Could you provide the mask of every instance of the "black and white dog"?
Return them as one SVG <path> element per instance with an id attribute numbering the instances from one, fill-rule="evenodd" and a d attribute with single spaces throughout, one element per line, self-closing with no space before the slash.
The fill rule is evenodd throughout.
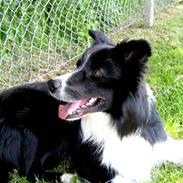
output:
<path id="1" fill-rule="evenodd" d="M 103 182 L 110 181 L 115 183 L 120 182 L 136 182 L 149 181 L 152 167 L 164 161 L 170 161 L 183 166 L 183 141 L 173 140 L 167 136 L 155 107 L 155 99 L 150 89 L 143 78 L 146 71 L 148 58 L 151 56 L 151 49 L 147 41 L 143 40 L 138 40 L 124 41 L 116 45 L 111 44 L 106 37 L 101 32 L 95 31 L 89 31 L 90 36 L 94 39 L 94 43 L 83 55 L 78 61 L 76 70 L 72 73 L 67 74 L 50 81 L 49 86 L 51 94 L 57 99 L 66 103 L 59 105 L 59 117 L 64 120 L 68 121 L 81 120 L 80 123 L 78 149 L 76 146 L 72 157 L 72 161 L 79 176 L 83 177 L 92 182 Z M 61 179 L 67 181 L 68 176 L 66 173 Z"/>
<path id="2" fill-rule="evenodd" d="M 104 182 L 111 182 L 115 183 L 122 182 L 139 182 L 149 180 L 152 167 L 159 163 L 167 160 L 183 166 L 183 142 L 168 138 L 164 130 L 159 116 L 155 108 L 155 101 L 151 91 L 144 81 L 144 74 L 146 70 L 146 63 L 151 53 L 149 44 L 144 40 L 140 40 L 124 41 L 117 45 L 111 44 L 102 32 L 94 31 L 89 32 L 94 41 L 93 45 L 84 53 L 82 57 L 77 63 L 77 69 L 72 73 L 64 75 L 56 79 L 45 82 L 28 84 L 12 88 L 4 91 L 0 93 L 0 183 L 8 182 L 8 172 L 17 167 L 20 174 L 25 176 L 34 181 L 34 175 L 51 180 L 59 179 L 60 175 L 45 171 L 59 164 L 64 160 L 68 160 L 72 162 L 72 166 L 79 176 L 93 183 Z M 73 176 L 69 174 L 65 174 L 60 178 L 64 181 L 68 181 Z"/>

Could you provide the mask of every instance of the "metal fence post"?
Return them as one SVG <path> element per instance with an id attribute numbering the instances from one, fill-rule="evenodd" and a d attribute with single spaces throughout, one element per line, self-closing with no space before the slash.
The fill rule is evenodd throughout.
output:
<path id="1" fill-rule="evenodd" d="M 145 27 L 152 27 L 153 26 L 154 18 L 154 0 L 145 0 Z"/>

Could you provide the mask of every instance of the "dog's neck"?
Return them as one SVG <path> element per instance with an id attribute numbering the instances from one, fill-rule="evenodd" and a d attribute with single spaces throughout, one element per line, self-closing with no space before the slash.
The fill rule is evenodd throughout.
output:
<path id="1" fill-rule="evenodd" d="M 109 135 L 113 136 L 113 135 L 117 136 L 122 139 L 125 136 L 132 135 L 138 133 L 138 134 L 146 123 L 148 123 L 148 119 L 151 112 L 151 107 L 154 103 L 154 97 L 151 91 L 147 85 L 145 85 L 146 89 L 146 93 L 137 97 L 137 98 L 132 97 L 129 101 L 127 100 L 122 109 L 125 110 L 119 119 L 117 119 L 113 118 L 111 114 L 106 112 L 98 112 L 89 114 L 84 117 L 81 121 L 81 125 L 83 141 L 85 141 L 89 139 L 98 142 L 103 142 Z"/>
<path id="2" fill-rule="evenodd" d="M 81 125 L 83 141 L 87 141 L 88 139 L 93 140 L 96 142 L 103 142 L 109 134 L 114 133 L 115 135 L 116 131 L 112 124 L 112 119 L 110 115 L 104 112 L 97 112 L 95 113 L 89 114 L 84 117 L 81 121 Z"/>

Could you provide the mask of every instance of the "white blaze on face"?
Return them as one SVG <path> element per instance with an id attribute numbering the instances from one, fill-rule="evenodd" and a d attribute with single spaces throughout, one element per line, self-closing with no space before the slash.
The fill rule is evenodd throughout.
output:
<path id="1" fill-rule="evenodd" d="M 65 90 L 67 86 L 67 82 L 69 78 L 74 74 L 72 73 L 67 73 L 67 74 L 57 77 L 56 77 L 52 80 L 59 80 L 61 83 L 61 87 L 57 89 L 58 90 L 54 93 L 51 93 L 54 97 L 60 100 L 65 101 L 68 97 L 67 92 L 66 94 Z"/>

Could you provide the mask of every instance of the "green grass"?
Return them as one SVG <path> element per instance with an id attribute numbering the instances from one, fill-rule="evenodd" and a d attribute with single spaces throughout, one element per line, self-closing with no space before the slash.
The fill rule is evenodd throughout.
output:
<path id="1" fill-rule="evenodd" d="M 157 99 L 157 108 L 161 115 L 164 122 L 165 127 L 169 135 L 173 137 L 178 139 L 183 137 L 183 3 L 169 9 L 162 13 L 157 15 L 156 19 L 155 24 L 151 29 L 144 29 L 141 25 L 137 25 L 132 27 L 131 28 L 119 33 L 111 38 L 116 42 L 120 42 L 124 37 L 135 38 L 145 38 L 150 42 L 152 46 L 152 50 L 153 54 L 149 61 L 149 70 L 147 78 L 147 81 L 153 90 L 155 95 Z M 171 164 L 167 164 L 160 168 L 156 168 L 153 170 L 152 179 L 153 179 L 152 183 L 183 183 L 183 168 L 177 167 Z M 20 178 L 16 172 L 10 176 L 12 176 L 12 183 L 28 183 L 25 178 Z M 37 183 L 46 183 L 46 181 L 42 180 L 37 180 Z M 77 182 L 76 180 L 72 182 Z M 60 170 L 61 168 L 57 168 Z"/>
<path id="2" fill-rule="evenodd" d="M 154 92 L 157 98 L 157 106 L 160 113 L 162 117 L 167 131 L 169 135 L 173 137 L 178 139 L 183 137 L 183 7 L 182 5 L 177 8 L 177 15 L 175 12 L 176 10 L 171 9 L 167 14 L 172 11 L 173 11 L 174 16 L 169 17 L 156 25 L 156 32 L 159 32 L 161 36 L 159 40 L 157 39 L 152 40 L 153 51 L 153 55 L 150 61 L 150 66 L 149 75 L 147 79 L 149 83 L 154 90 Z M 169 164 L 153 171 L 153 182 L 162 183 L 183 183 L 183 168 L 179 168 L 171 164 Z M 181 9 L 182 12 L 178 11 Z"/>

